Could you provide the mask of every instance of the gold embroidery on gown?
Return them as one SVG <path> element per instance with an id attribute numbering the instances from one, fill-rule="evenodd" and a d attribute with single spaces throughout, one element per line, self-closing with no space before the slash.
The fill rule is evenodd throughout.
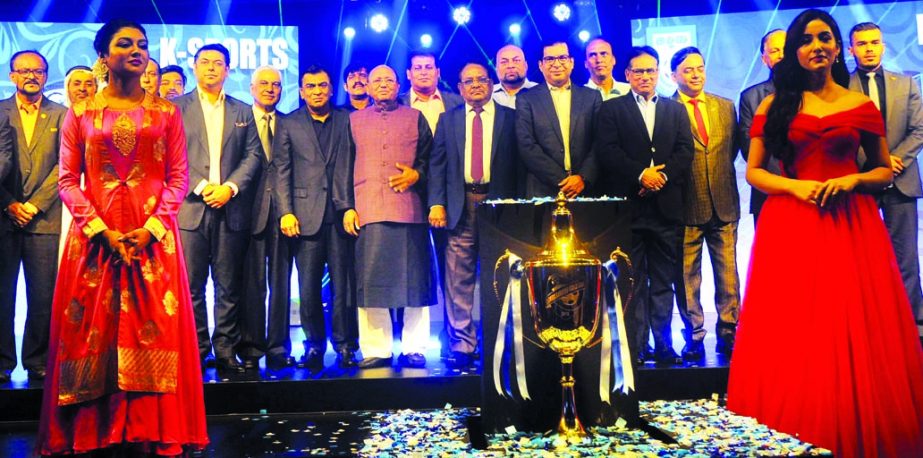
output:
<path id="1" fill-rule="evenodd" d="M 136 136 L 137 130 L 135 124 L 126 113 L 121 113 L 115 122 L 112 128 L 112 140 L 114 145 L 123 156 L 128 157 L 134 149 L 137 141 Z"/>

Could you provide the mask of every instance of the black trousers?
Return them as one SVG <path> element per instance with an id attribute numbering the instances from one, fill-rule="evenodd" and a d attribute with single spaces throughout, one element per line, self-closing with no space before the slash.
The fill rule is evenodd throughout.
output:
<path id="1" fill-rule="evenodd" d="M 197 332 L 200 357 L 205 358 L 214 346 L 215 357 L 228 358 L 233 356 L 240 339 L 240 329 L 238 325 L 243 266 L 242 255 L 246 252 L 249 235 L 247 231 L 233 231 L 227 227 L 224 209 L 206 208 L 199 228 L 191 231 L 184 230 L 180 233 L 189 280 Z M 205 288 L 210 271 L 214 286 L 213 314 L 215 326 L 210 338 L 208 330 L 208 317 L 205 296 Z"/>
<path id="2" fill-rule="evenodd" d="M 0 370 L 13 370 L 17 364 L 14 330 L 14 320 L 19 272 L 22 264 L 25 280 L 27 308 L 21 353 L 23 367 L 27 370 L 45 369 L 50 329 L 50 319 L 57 272 L 58 234 L 35 234 L 14 230 L 0 235 Z"/>
<path id="3" fill-rule="evenodd" d="M 321 295 L 324 266 L 328 268 L 331 284 L 331 334 L 330 339 L 336 350 L 358 350 L 358 331 L 356 301 L 356 277 L 354 268 L 355 250 L 355 240 L 334 223 L 324 223 L 316 234 L 309 236 L 301 236 L 291 240 L 293 253 L 298 272 L 300 306 L 299 313 L 306 340 L 305 345 L 306 351 L 312 348 L 323 353 L 326 349 L 327 336 Z"/>

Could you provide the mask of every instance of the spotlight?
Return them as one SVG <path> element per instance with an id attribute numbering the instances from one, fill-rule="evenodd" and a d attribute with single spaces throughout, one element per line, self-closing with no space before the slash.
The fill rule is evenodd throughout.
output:
<path id="1" fill-rule="evenodd" d="M 518 23 L 514 23 L 509 26 L 509 32 L 512 36 L 517 37 L 520 35 L 521 31 L 521 25 Z"/>
<path id="2" fill-rule="evenodd" d="M 471 18 L 471 13 L 469 9 L 465 6 L 459 6 L 453 10 L 453 19 L 458 25 L 463 26 L 469 22 Z"/>
<path id="3" fill-rule="evenodd" d="M 346 27 L 343 31 L 344 37 L 349 40 L 353 39 L 355 37 L 356 31 L 353 27 Z"/>
<path id="4" fill-rule="evenodd" d="M 586 30 L 582 30 L 578 33 L 578 37 L 582 43 L 583 41 L 584 43 L 588 41 L 590 37 L 590 32 Z"/>
<path id="5" fill-rule="evenodd" d="M 565 22 L 570 18 L 571 14 L 571 8 L 567 4 L 563 3 L 559 3 L 554 6 L 553 11 L 553 15 L 557 21 L 561 22 Z"/>
<path id="6" fill-rule="evenodd" d="M 432 46 L 433 40 L 432 36 L 429 34 L 424 34 L 420 36 L 420 43 L 423 48 L 428 48 Z"/>
<path id="7" fill-rule="evenodd" d="M 369 25 L 375 32 L 380 33 L 384 32 L 389 26 L 389 22 L 387 17 L 379 13 L 372 16 L 369 22 Z"/>

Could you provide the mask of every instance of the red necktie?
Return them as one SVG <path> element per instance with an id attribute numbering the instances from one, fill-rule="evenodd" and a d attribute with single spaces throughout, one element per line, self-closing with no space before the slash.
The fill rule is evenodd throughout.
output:
<path id="1" fill-rule="evenodd" d="M 696 127 L 700 137 L 704 145 L 708 146 L 708 138 L 703 117 L 699 109 L 698 105 L 700 101 L 696 99 L 690 99 L 689 101 L 693 106 L 694 117 L 696 122 Z"/>
<path id="2" fill-rule="evenodd" d="M 475 114 L 472 124 L 471 143 L 471 173 L 472 181 L 476 183 L 480 183 L 483 177 L 483 126 L 481 118 L 482 107 L 474 107 L 473 110 Z"/>

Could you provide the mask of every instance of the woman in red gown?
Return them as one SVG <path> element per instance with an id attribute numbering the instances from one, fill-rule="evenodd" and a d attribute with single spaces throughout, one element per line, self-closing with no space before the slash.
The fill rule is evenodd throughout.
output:
<path id="1" fill-rule="evenodd" d="M 73 215 L 57 281 L 51 327 L 51 340 L 37 448 L 42 455 L 81 453 L 102 449 L 119 455 L 180 455 L 208 444 L 202 386 L 191 301 L 175 217 L 187 189 L 187 161 L 182 116 L 172 103 L 142 90 L 139 81 L 149 59 L 146 32 L 140 25 L 127 21 L 112 21 L 100 28 L 93 45 L 109 72 L 109 85 L 94 97 L 71 107 L 62 126 L 59 185 L 62 199 Z M 86 190 L 79 189 L 81 171 L 86 175 Z"/>
<path id="2" fill-rule="evenodd" d="M 848 79 L 839 27 L 827 13 L 811 9 L 799 15 L 788 29 L 783 60 L 774 69 L 775 97 L 770 96 L 759 108 L 753 124 L 747 179 L 752 185 L 770 195 L 763 208 L 753 244 L 748 282 L 730 372 L 727 407 L 783 432 L 799 436 L 802 440 L 833 450 L 837 456 L 920 456 L 923 451 L 923 353 L 889 238 L 873 197 L 861 191 L 884 189 L 892 179 L 881 113 L 865 95 L 847 90 Z M 770 157 L 782 162 L 783 175 L 773 175 L 765 169 Z M 860 172 L 855 161 L 860 145 L 869 157 L 864 172 Z"/>

